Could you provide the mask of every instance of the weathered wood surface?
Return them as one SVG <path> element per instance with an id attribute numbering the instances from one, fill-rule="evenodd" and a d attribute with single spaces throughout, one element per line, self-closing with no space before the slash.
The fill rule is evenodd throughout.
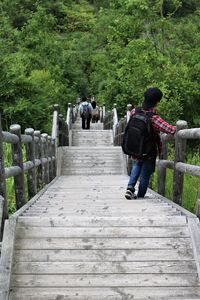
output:
<path id="1" fill-rule="evenodd" d="M 93 238 L 98 237 L 125 237 L 129 238 L 138 237 L 164 237 L 162 236 L 171 237 L 177 237 L 175 238 L 184 237 L 189 237 L 188 226 L 166 227 L 159 227 L 155 226 L 149 227 L 136 226 L 132 227 L 130 226 L 128 227 L 107 227 L 103 228 L 83 227 L 72 227 L 74 228 L 67 227 L 51 228 L 51 230 L 47 227 L 40 227 L 39 231 L 37 227 L 18 227 L 18 231 L 17 238 L 49 238 L 47 237 L 54 238 L 74 238 L 83 237 L 87 237 L 89 236 Z"/>
<path id="2" fill-rule="evenodd" d="M 170 261 L 174 260 L 179 261 L 193 261 L 194 259 L 193 252 L 192 248 L 178 248 L 174 248 L 170 249 L 157 249 L 156 251 L 151 249 L 142 249 L 138 251 L 138 249 L 102 249 L 86 250 L 86 249 L 54 250 L 51 249 L 49 250 L 31 249 L 27 250 L 15 250 L 15 254 L 14 259 L 16 263 L 19 262 L 99 262 L 103 263 L 107 261 L 113 262 L 126 261 L 153 261 L 151 262 L 160 261 Z"/>
<path id="3" fill-rule="evenodd" d="M 11 293 L 10 300 L 28 300 L 26 299 L 37 300 L 39 299 L 44 300 L 57 300 L 61 299 L 80 300 L 132 300 L 132 299 L 137 300 L 174 300 L 186 299 L 189 300 L 199 299 L 199 289 L 195 287 L 188 288 L 184 287 L 176 288 L 178 287 L 145 287 L 120 287 L 103 288 L 99 288 L 101 287 L 86 289 L 88 288 L 65 288 L 67 287 L 57 288 L 52 287 L 44 288 L 38 288 L 34 290 L 31 288 L 13 288 Z"/>
<path id="4" fill-rule="evenodd" d="M 133 226 L 146 226 L 144 227 L 153 226 L 162 226 L 166 227 L 171 226 L 177 226 L 186 225 L 186 217 L 182 216 L 172 216 L 168 217 L 168 216 L 162 217 L 158 216 L 144 217 L 141 218 L 129 216 L 117 217 L 107 217 L 105 216 L 101 217 L 97 216 L 89 217 L 84 217 L 78 216 L 75 218 L 70 216 L 60 217 L 50 217 L 46 216 L 34 217 L 20 216 L 18 219 L 18 226 L 44 227 L 68 227 L 66 226 L 73 227 L 81 227 L 79 226 L 88 227 L 108 227 L 112 226 L 113 227 L 117 227 L 121 226 L 126 227 L 130 225 Z"/>
<path id="5" fill-rule="evenodd" d="M 1 227 L 1 231 L 0 233 L 2 236 L 2 230 L 4 219 L 6 219 L 8 216 L 8 211 L 7 206 L 8 206 L 7 202 L 6 187 L 5 167 L 4 164 L 4 153 L 3 140 L 3 136 L 1 122 L 1 113 L 0 115 L 0 195 L 3 199 L 3 203 L 1 199 L 2 211 L 2 216 L 0 220 Z"/>
<path id="6" fill-rule="evenodd" d="M 3 211 L 4 203 L 4 199 L 0 194 L 0 241 L 2 238 L 2 223 Z"/>
<path id="7" fill-rule="evenodd" d="M 191 175 L 200 177 L 200 166 L 196 166 L 188 164 L 182 163 L 183 162 L 178 162 L 176 165 L 176 169 L 181 172 L 191 174 Z"/>
<path id="8" fill-rule="evenodd" d="M 126 262 L 122 261 L 104 262 L 102 265 L 102 262 L 17 262 L 13 267 L 13 272 L 16 273 L 30 274 L 30 272 L 36 273 L 41 275 L 44 274 L 92 274 L 108 274 L 112 273 L 123 274 L 135 274 L 140 273 L 144 274 L 155 273 L 159 274 L 162 273 L 169 273 L 191 274 L 196 273 L 196 265 L 194 261 L 154 261 L 153 262 L 146 261 L 142 263 L 138 261 L 130 261 Z"/>
<path id="9" fill-rule="evenodd" d="M 182 129 L 179 133 L 178 131 L 178 136 L 184 139 L 200 139 L 200 128 L 193 128 L 189 129 Z"/>
<path id="10" fill-rule="evenodd" d="M 150 287 L 159 286 L 178 286 L 182 287 L 193 286 L 198 285 L 198 280 L 197 275 L 185 274 L 179 274 L 179 276 L 176 274 L 136 274 L 138 275 L 132 274 L 102 274 L 98 275 L 94 274 L 86 275 L 88 274 L 77 274 L 79 275 L 72 274 L 63 276 L 63 274 L 59 275 L 51 274 L 46 275 L 24 274 L 12 274 L 12 282 L 13 286 L 22 286 L 31 287 L 35 286 L 40 287 L 62 287 L 66 286 L 71 287 L 111 287 L 137 286 L 145 287 L 152 286 Z"/>
<path id="11" fill-rule="evenodd" d="M 19 142 L 15 144 L 12 144 L 12 156 L 13 166 L 16 166 L 20 168 L 21 170 L 20 174 L 14 177 L 14 183 L 16 202 L 16 208 L 18 209 L 24 205 L 26 201 L 25 200 L 25 196 L 24 177 L 23 158 L 22 150 L 21 131 L 21 126 L 17 124 L 13 125 L 11 125 L 10 128 L 11 133 L 15 134 L 18 136 L 19 140 Z"/>
<path id="12" fill-rule="evenodd" d="M 127 300 L 131 299 L 138 300 L 180 300 L 200 299 L 199 270 L 199 248 L 194 246 L 198 243 L 197 233 L 191 236 L 191 227 L 196 228 L 196 219 L 194 215 L 187 212 L 156 194 L 149 191 L 146 198 L 128 201 L 123 197 L 129 176 L 123 175 L 122 156 L 118 168 L 119 175 L 109 175 L 112 171 L 104 146 L 99 153 L 107 162 L 108 175 L 104 175 L 99 161 L 99 175 L 88 176 L 90 168 L 76 169 L 76 175 L 60 176 L 37 196 L 26 207 L 14 215 L 18 217 L 9 300 L 57 300 L 61 299 L 98 300 Z M 89 164 L 88 159 L 93 151 L 92 147 L 68 147 L 77 153 L 71 157 L 71 162 L 78 157 L 80 165 L 85 156 L 85 165 Z M 69 163 L 70 155 L 64 157 L 65 163 L 59 162 L 61 172 L 66 174 L 64 168 L 71 168 Z M 60 151 L 61 156 L 67 154 L 66 147 Z M 112 155 L 116 156 L 119 149 L 115 149 Z M 195 222 L 188 223 L 190 218 Z"/>
<path id="13" fill-rule="evenodd" d="M 177 131 L 177 133 L 175 137 L 175 157 L 174 161 L 175 165 L 179 162 L 184 162 L 185 156 L 186 145 L 186 141 L 185 139 L 181 139 L 179 135 L 178 134 L 179 131 L 186 128 L 187 126 L 187 122 L 185 121 L 178 121 L 176 125 Z M 183 184 L 183 180 L 184 178 L 182 173 L 175 168 L 173 175 L 173 201 L 181 206 L 182 206 L 182 200 Z"/>
<path id="14" fill-rule="evenodd" d="M 6 220 L 4 230 L 4 237 L 1 254 L 0 263 L 0 300 L 8 300 L 9 298 L 9 294 L 10 284 L 12 269 L 13 260 L 14 246 L 15 241 L 16 223 L 16 219 L 12 219 L 10 220 Z"/>
<path id="15" fill-rule="evenodd" d="M 121 147 L 105 146 L 92 146 L 88 147 L 84 146 L 74 146 L 70 147 L 64 147 L 60 150 L 60 154 L 62 158 L 61 169 L 61 175 L 90 175 L 117 174 L 121 174 L 125 173 L 123 158 Z"/>
<path id="16" fill-rule="evenodd" d="M 177 208 L 162 199 L 158 199 L 155 193 L 148 193 L 147 198 L 128 201 L 123 197 L 128 177 L 124 175 L 81 176 L 61 176 L 45 190 L 41 194 L 26 210 L 22 211 L 18 219 L 10 296 L 10 300 L 25 299 L 45 300 L 54 299 L 105 299 L 139 299 L 143 300 L 152 299 L 200 299 L 200 291 L 197 267 L 193 252 L 191 236 L 187 221 L 187 216 L 181 215 Z"/>

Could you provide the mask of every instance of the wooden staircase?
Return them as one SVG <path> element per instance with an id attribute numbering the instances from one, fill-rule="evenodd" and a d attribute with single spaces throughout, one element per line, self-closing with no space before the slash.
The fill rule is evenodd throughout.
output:
<path id="1" fill-rule="evenodd" d="M 183 300 L 200 299 L 200 291 L 198 273 L 198 253 L 196 245 L 195 235 L 191 233 L 191 223 L 197 228 L 196 235 L 200 234 L 197 217 L 180 209 L 169 201 L 150 190 L 144 199 L 128 201 L 123 197 L 129 177 L 124 173 L 123 157 L 120 147 L 112 147 L 112 131 L 94 130 L 87 131 L 78 130 L 78 123 L 72 134 L 72 146 L 61 148 L 59 154 L 59 176 L 18 215 L 17 222 L 14 249 L 10 291 L 10 300 L 109 300 Z"/>

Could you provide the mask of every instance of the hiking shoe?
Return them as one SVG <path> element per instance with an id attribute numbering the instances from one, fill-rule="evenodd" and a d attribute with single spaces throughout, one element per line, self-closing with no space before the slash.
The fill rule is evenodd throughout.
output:
<path id="1" fill-rule="evenodd" d="M 127 189 L 125 194 L 125 198 L 128 200 L 135 199 L 138 197 L 134 194 L 134 192 L 129 189 Z"/>

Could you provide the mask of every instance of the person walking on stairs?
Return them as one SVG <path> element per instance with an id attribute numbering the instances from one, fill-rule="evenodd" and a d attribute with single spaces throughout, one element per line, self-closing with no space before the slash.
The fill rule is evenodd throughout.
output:
<path id="1" fill-rule="evenodd" d="M 91 103 L 92 107 L 92 123 L 96 123 L 98 122 L 100 118 L 100 114 L 99 107 L 98 107 L 96 102 L 94 99 Z"/>
<path id="2" fill-rule="evenodd" d="M 80 116 L 82 119 L 82 129 L 90 129 L 90 123 L 92 115 L 92 108 L 91 104 L 87 99 L 85 96 L 82 99 L 82 101 L 79 108 L 80 112 Z"/>
<path id="3" fill-rule="evenodd" d="M 129 200 L 138 198 L 142 198 L 145 196 L 149 183 L 150 178 L 152 174 L 155 170 L 156 159 L 157 155 L 161 155 L 162 146 L 160 137 L 159 133 L 162 132 L 168 134 L 175 134 L 176 130 L 176 126 L 173 126 L 169 124 L 159 116 L 156 112 L 156 107 L 159 103 L 163 95 L 162 91 L 157 88 L 150 88 L 144 92 L 144 100 L 141 108 L 134 108 L 131 112 L 131 116 L 136 116 L 136 114 L 140 114 L 139 118 L 144 115 L 150 117 L 150 125 L 152 129 L 152 133 L 154 137 L 153 141 L 153 145 L 151 150 L 149 153 L 148 157 L 143 158 L 133 157 L 135 159 L 135 163 L 133 165 L 130 176 L 125 195 L 125 198 Z M 139 178 L 140 179 L 137 195 L 135 193 L 135 186 Z"/>

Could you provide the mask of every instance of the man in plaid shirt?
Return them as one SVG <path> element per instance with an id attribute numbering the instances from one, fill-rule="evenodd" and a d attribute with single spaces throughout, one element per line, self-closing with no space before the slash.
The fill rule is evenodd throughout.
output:
<path id="1" fill-rule="evenodd" d="M 163 95 L 161 91 L 157 88 L 149 88 L 144 94 L 144 101 L 142 107 L 142 112 L 146 113 L 148 112 L 152 112 L 156 113 L 152 116 L 151 121 L 153 127 L 157 142 L 157 146 L 152 152 L 151 156 L 143 160 L 136 158 L 135 157 L 136 161 L 132 168 L 127 188 L 125 195 L 125 198 L 129 200 L 144 197 L 146 193 L 151 175 L 155 170 L 156 156 L 161 154 L 161 146 L 162 148 L 161 141 L 159 135 L 160 131 L 161 132 L 169 134 L 174 134 L 176 131 L 176 127 L 169 124 L 160 117 L 156 112 L 156 106 L 160 101 Z M 137 196 L 135 194 L 135 185 L 140 177 L 140 181 Z M 133 115 L 137 112 L 133 109 L 130 114 Z"/>

